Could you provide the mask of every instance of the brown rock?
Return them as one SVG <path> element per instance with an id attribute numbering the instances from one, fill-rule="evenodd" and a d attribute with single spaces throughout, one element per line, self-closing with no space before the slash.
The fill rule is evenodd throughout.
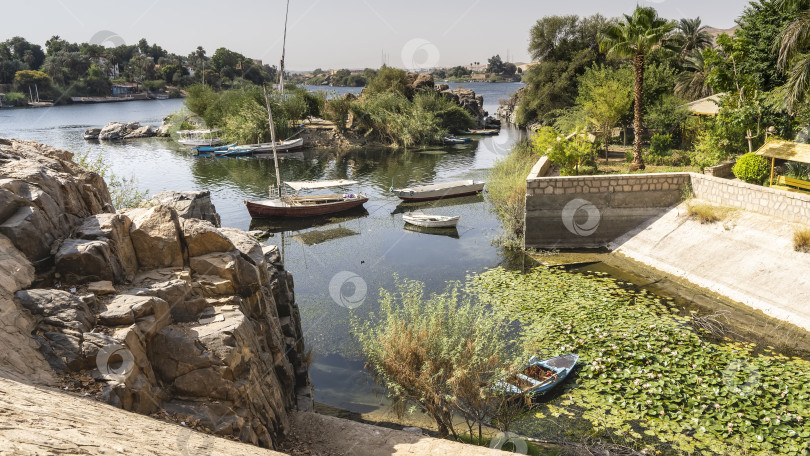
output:
<path id="1" fill-rule="evenodd" d="M 102 295 L 113 294 L 117 292 L 112 282 L 108 281 L 99 281 L 97 282 L 92 282 L 87 285 L 87 290 L 92 293 L 96 295 Z"/>
<path id="2" fill-rule="evenodd" d="M 137 209 L 125 211 L 126 214 L 131 216 L 132 224 L 130 231 L 133 246 L 140 266 L 149 269 L 169 267 L 182 267 L 184 263 L 183 258 L 183 251 L 180 239 L 180 229 L 177 215 L 173 208 L 161 205 L 146 209 Z"/>
<path id="3" fill-rule="evenodd" d="M 55 257 L 56 271 L 61 274 L 67 283 L 84 283 L 90 281 L 121 281 L 123 277 L 118 261 L 113 257 L 108 243 L 100 240 L 67 239 L 60 246 Z"/>
<path id="4" fill-rule="evenodd" d="M 99 323 L 111 326 L 120 326 L 133 324 L 137 320 L 151 315 L 156 317 L 157 321 L 156 324 L 161 327 L 152 331 L 157 332 L 163 327 L 170 322 L 169 306 L 166 302 L 159 298 L 146 296 L 118 295 L 111 302 L 106 305 L 106 309 L 98 315 Z"/>
<path id="5" fill-rule="evenodd" d="M 210 222 L 198 219 L 182 219 L 181 224 L 185 241 L 190 257 L 193 257 L 215 252 L 227 252 L 235 249 L 234 244 Z"/>
<path id="6" fill-rule="evenodd" d="M 85 219 L 77 230 L 74 236 L 79 239 L 98 240 L 108 240 L 113 254 L 122 269 L 125 280 L 131 281 L 137 272 L 138 264 L 134 248 L 130 238 L 131 220 L 123 214 L 104 213 L 91 216 Z"/>

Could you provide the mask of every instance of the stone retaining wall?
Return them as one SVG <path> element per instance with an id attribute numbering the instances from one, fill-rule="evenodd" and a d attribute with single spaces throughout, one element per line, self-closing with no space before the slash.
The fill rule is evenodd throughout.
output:
<path id="1" fill-rule="evenodd" d="M 690 173 L 678 173 L 545 177 L 543 170 L 548 163 L 544 156 L 536 165 L 528 177 L 525 213 L 525 247 L 530 248 L 602 248 L 620 236 L 642 225 L 651 223 L 683 199 L 688 183 L 695 197 L 718 205 L 734 207 L 775 217 L 791 222 L 810 224 L 810 194 L 783 191 L 702 174 Z"/>
<path id="2" fill-rule="evenodd" d="M 736 160 L 732 160 L 710 167 L 706 167 L 704 170 L 704 174 L 711 176 L 722 178 L 733 178 L 734 176 L 732 170 L 733 166 L 736 164 Z"/>
<path id="3" fill-rule="evenodd" d="M 620 235 L 661 214 L 680 201 L 689 178 L 689 173 L 671 173 L 667 174 L 647 174 L 547 177 L 529 177 L 527 181 L 525 245 L 532 248 L 601 248 Z"/>
<path id="4" fill-rule="evenodd" d="M 734 207 L 775 217 L 792 222 L 810 224 L 810 194 L 780 190 L 711 176 L 696 174 L 691 174 L 691 183 L 694 196 L 712 203 L 724 206 Z"/>

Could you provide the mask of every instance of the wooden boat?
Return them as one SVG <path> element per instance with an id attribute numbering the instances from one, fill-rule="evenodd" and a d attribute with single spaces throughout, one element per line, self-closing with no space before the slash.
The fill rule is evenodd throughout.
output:
<path id="1" fill-rule="evenodd" d="M 291 152 L 303 148 L 303 138 L 299 138 L 295 139 L 276 142 L 276 150 L 278 153 Z M 260 144 L 247 145 L 254 148 L 254 155 L 269 154 L 273 153 L 273 143 L 262 143 Z"/>
<path id="2" fill-rule="evenodd" d="M 197 153 L 207 153 L 223 151 L 227 150 L 232 147 L 236 147 L 237 143 L 235 142 L 227 145 L 213 146 L 202 146 L 194 147 L 191 149 Z"/>
<path id="3" fill-rule="evenodd" d="M 459 216 L 453 216 L 431 215 L 420 212 L 412 212 L 403 215 L 403 220 L 409 224 L 429 228 L 455 228 L 460 218 Z"/>
<path id="4" fill-rule="evenodd" d="M 470 143 L 471 142 L 471 138 L 459 137 L 454 136 L 450 135 L 452 136 L 447 136 L 442 139 L 443 144 L 449 145 L 460 144 Z"/>
<path id="5" fill-rule="evenodd" d="M 255 153 L 255 148 L 250 146 L 233 146 L 223 150 L 213 152 L 216 157 L 233 157 L 250 156 Z"/>
<path id="6" fill-rule="evenodd" d="M 475 194 L 481 192 L 484 187 L 484 183 L 471 180 L 466 180 L 423 186 L 411 187 L 394 190 L 399 198 L 405 201 L 420 201 L 433 200 Z"/>
<path id="7" fill-rule="evenodd" d="M 244 201 L 252 218 L 295 217 L 309 217 L 318 216 L 346 211 L 361 206 L 368 201 L 368 197 L 361 193 L 357 194 L 353 193 L 301 196 L 297 193 L 304 189 L 320 189 L 342 187 L 357 184 L 357 181 L 339 180 L 330 181 L 316 181 L 286 182 L 285 184 L 295 191 L 294 195 L 278 196 L 273 197 L 273 191 L 271 187 L 271 199 L 256 201 Z"/>
<path id="8" fill-rule="evenodd" d="M 498 383 L 495 387 L 509 394 L 523 394 L 533 396 L 544 393 L 562 383 L 575 366 L 579 357 L 575 354 L 568 354 L 557 357 L 539 361 L 533 357 L 526 368 Z"/>
<path id="9" fill-rule="evenodd" d="M 222 141 L 217 134 L 220 130 L 215 129 L 211 129 L 207 130 L 181 130 L 177 132 L 180 136 L 178 142 L 184 145 L 192 147 L 209 146 L 214 146 L 221 145 Z"/>
<path id="10" fill-rule="evenodd" d="M 499 132 L 499 130 L 493 129 L 479 129 L 475 130 L 468 130 L 462 133 L 465 135 L 475 135 L 488 136 L 497 135 Z"/>

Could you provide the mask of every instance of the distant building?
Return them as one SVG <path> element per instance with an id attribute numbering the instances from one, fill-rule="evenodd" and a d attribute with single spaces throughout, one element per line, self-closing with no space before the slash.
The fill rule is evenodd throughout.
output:
<path id="1" fill-rule="evenodd" d="M 112 96 L 124 96 L 136 94 L 139 92 L 139 83 L 117 83 L 112 85 Z"/>
<path id="2" fill-rule="evenodd" d="M 261 59 L 252 59 L 253 62 L 256 66 L 261 67 L 263 66 L 263 63 Z"/>

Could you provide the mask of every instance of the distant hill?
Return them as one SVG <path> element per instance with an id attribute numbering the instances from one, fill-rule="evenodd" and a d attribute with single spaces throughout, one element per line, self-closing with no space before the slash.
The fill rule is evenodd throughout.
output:
<path id="1" fill-rule="evenodd" d="M 725 29 L 721 29 L 712 27 L 705 27 L 705 31 L 711 35 L 714 42 L 716 39 L 719 35 L 724 34 L 733 35 L 736 30 L 740 29 L 740 25 L 736 25 L 733 27 Z"/>

